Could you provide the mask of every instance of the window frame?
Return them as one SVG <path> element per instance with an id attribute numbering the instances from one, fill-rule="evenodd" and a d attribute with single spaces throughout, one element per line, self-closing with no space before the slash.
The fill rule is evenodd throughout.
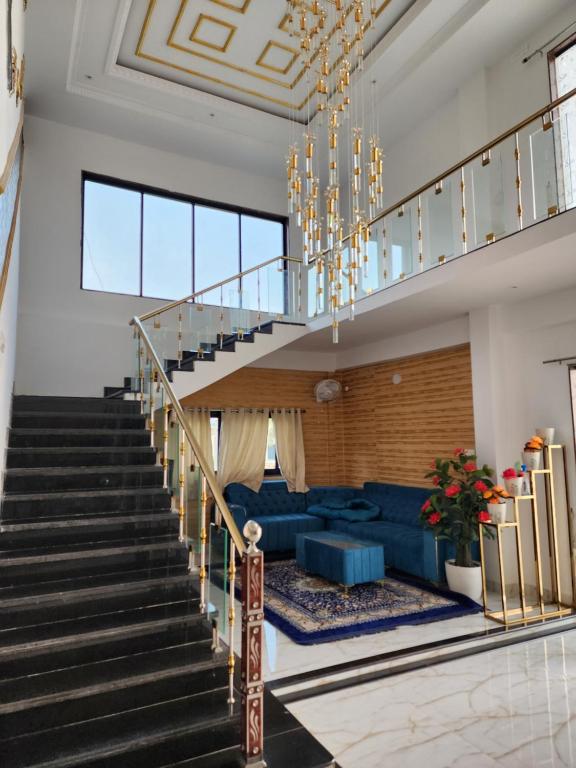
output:
<path id="1" fill-rule="evenodd" d="M 275 452 L 275 468 L 265 469 L 264 472 L 265 477 L 276 477 L 281 476 L 281 471 L 279 466 L 277 452 Z M 222 412 L 221 410 L 210 410 L 210 418 L 216 418 L 218 422 L 218 444 L 220 440 L 221 428 L 222 421 L 221 418 Z M 268 415 L 269 420 L 272 419 L 272 415 Z"/>
<path id="2" fill-rule="evenodd" d="M 143 263 L 144 245 L 143 241 L 144 223 L 144 194 L 190 204 L 192 208 L 191 223 L 192 237 L 190 258 L 191 262 L 191 286 L 190 295 L 195 294 L 195 225 L 196 227 L 195 206 L 199 205 L 237 214 L 239 233 L 238 255 L 239 273 L 243 272 L 242 255 L 242 216 L 248 216 L 282 224 L 283 235 L 282 239 L 283 251 L 282 257 L 287 258 L 288 254 L 289 218 L 285 216 L 207 199 L 135 182 L 129 181 L 82 169 L 81 176 L 81 187 L 80 290 L 92 293 L 132 297 L 138 299 L 149 299 L 160 302 L 169 302 L 183 297 L 171 298 L 143 295 Z M 107 291 L 83 287 L 84 266 L 85 185 L 87 181 L 140 193 L 140 235 L 139 290 L 139 294 Z M 284 312 L 287 306 L 288 290 L 287 261 L 284 261 Z"/>
<path id="3" fill-rule="evenodd" d="M 547 55 L 549 72 L 550 94 L 553 102 L 558 96 L 555 61 L 561 55 L 570 48 L 576 45 L 576 31 L 550 50 Z"/>

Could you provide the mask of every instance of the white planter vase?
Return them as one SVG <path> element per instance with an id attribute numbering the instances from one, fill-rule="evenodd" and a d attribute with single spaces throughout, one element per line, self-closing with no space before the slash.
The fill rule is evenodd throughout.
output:
<path id="1" fill-rule="evenodd" d="M 536 428 L 535 432 L 537 436 L 541 437 L 546 445 L 550 445 L 554 444 L 555 428 L 549 428 Z"/>
<path id="2" fill-rule="evenodd" d="M 505 501 L 495 504 L 489 506 L 488 510 L 491 516 L 492 521 L 497 524 L 502 524 L 507 522 L 507 505 Z"/>
<path id="3" fill-rule="evenodd" d="M 536 470 L 540 469 L 541 463 L 542 451 L 536 451 L 525 450 L 523 453 L 523 462 L 528 470 Z"/>
<path id="4" fill-rule="evenodd" d="M 516 477 L 514 478 L 505 478 L 505 485 L 506 489 L 511 495 L 515 496 L 519 496 L 523 494 L 524 477 Z"/>
<path id="5" fill-rule="evenodd" d="M 482 603 L 482 586 L 481 569 L 480 564 L 476 563 L 473 567 L 462 567 L 454 565 L 454 560 L 447 560 L 445 563 L 446 575 L 449 588 L 451 591 L 463 594 L 478 603 Z"/>

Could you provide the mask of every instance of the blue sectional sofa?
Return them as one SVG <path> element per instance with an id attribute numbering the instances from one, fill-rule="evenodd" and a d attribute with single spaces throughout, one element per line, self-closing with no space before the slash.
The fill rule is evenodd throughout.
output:
<path id="1" fill-rule="evenodd" d="M 353 537 L 384 544 L 386 565 L 430 581 L 444 581 L 444 561 L 453 555 L 446 543 L 435 541 L 432 531 L 423 529 L 419 521 L 419 510 L 430 494 L 431 490 L 383 483 L 368 482 L 361 488 L 327 486 L 311 488 L 307 494 L 288 493 L 285 481 L 264 482 L 258 494 L 239 484 L 231 484 L 226 488 L 225 495 L 240 530 L 248 519 L 256 519 L 264 529 L 260 546 L 265 551 L 286 551 L 295 549 L 295 534 L 327 529 L 346 533 Z M 363 508 L 354 510 L 355 503 L 362 498 L 378 509 L 374 514 Z"/>

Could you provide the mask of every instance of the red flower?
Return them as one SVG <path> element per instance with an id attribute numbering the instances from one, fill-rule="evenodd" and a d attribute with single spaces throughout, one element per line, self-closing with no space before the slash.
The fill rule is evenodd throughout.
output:
<path id="1" fill-rule="evenodd" d="M 430 464 L 430 468 L 432 469 L 436 469 L 436 461 L 434 461 Z"/>
<path id="2" fill-rule="evenodd" d="M 454 456 L 457 457 L 458 457 L 464 453 L 464 449 L 462 448 L 456 448 L 454 451 Z"/>
<path id="3" fill-rule="evenodd" d="M 461 491 L 460 486 L 456 485 L 451 485 L 446 488 L 445 491 L 446 496 L 450 498 L 458 495 Z"/>
<path id="4" fill-rule="evenodd" d="M 502 474 L 503 479 L 504 478 L 514 478 L 518 476 L 518 471 L 514 468 L 507 468 Z"/>
<path id="5" fill-rule="evenodd" d="M 483 481 L 479 480 L 475 482 L 473 487 L 478 491 L 482 493 L 486 492 L 488 489 L 487 485 L 483 482 Z"/>
<path id="6" fill-rule="evenodd" d="M 465 463 L 463 466 L 464 471 L 470 472 L 474 472 L 477 468 L 477 466 L 475 462 L 470 461 L 470 462 Z"/>
<path id="7" fill-rule="evenodd" d="M 480 511 L 478 514 L 478 518 L 479 522 L 489 522 L 491 518 L 490 519 L 490 515 L 488 511 Z"/>
<path id="8" fill-rule="evenodd" d="M 435 525 L 440 521 L 441 517 L 440 513 L 438 512 L 433 512 L 428 518 L 428 523 L 431 525 Z"/>
<path id="9" fill-rule="evenodd" d="M 442 479 L 438 476 L 434 476 L 432 479 L 432 481 L 434 486 L 438 486 L 441 480 Z"/>
<path id="10" fill-rule="evenodd" d="M 424 503 L 421 508 L 422 512 L 426 512 L 430 507 L 431 506 L 431 502 L 430 499 L 427 499 Z"/>

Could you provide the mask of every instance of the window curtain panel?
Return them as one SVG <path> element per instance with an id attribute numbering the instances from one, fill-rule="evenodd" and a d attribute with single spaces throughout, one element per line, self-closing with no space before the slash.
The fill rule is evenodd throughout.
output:
<path id="1" fill-rule="evenodd" d="M 297 409 L 282 409 L 271 412 L 275 430 L 277 458 L 281 473 L 286 481 L 289 492 L 305 493 L 309 490 L 305 481 L 305 458 L 301 411 Z"/>
<path id="2" fill-rule="evenodd" d="M 224 409 L 221 416 L 220 443 L 218 465 L 218 478 L 222 490 L 229 484 L 235 482 L 243 484 L 257 493 L 263 481 L 265 466 L 268 428 L 268 412 L 243 409 L 238 410 Z"/>

